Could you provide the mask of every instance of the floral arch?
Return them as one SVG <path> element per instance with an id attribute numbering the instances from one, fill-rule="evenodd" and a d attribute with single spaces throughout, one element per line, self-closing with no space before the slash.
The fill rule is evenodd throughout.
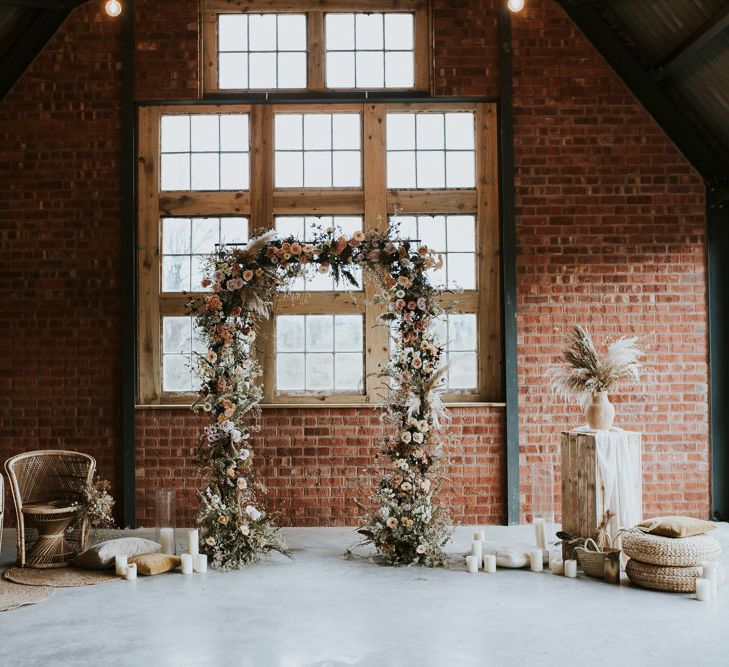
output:
<path id="1" fill-rule="evenodd" d="M 357 233 L 347 238 L 330 229 L 320 231 L 311 242 L 303 243 L 293 237 L 277 238 L 274 231 L 257 235 L 244 247 L 222 246 L 208 260 L 207 277 L 202 284 L 213 292 L 190 302 L 208 352 L 198 357 L 195 369 L 201 380 L 200 393 L 192 409 L 205 411 L 211 420 L 201 437 L 198 459 L 210 481 L 200 494 L 202 502 L 198 518 L 203 550 L 216 568 L 237 568 L 257 560 L 271 550 L 287 553 L 274 518 L 261 507 L 266 489 L 256 480 L 251 436 L 258 428 L 262 390 L 256 382 L 263 372 L 251 352 L 258 321 L 269 317 L 270 307 L 276 295 L 305 270 L 331 271 L 335 278 L 357 285 L 351 269 L 357 265 L 376 278 L 379 299 L 387 306 L 381 319 L 392 327 L 394 343 L 389 362 L 380 372 L 390 380 L 381 415 L 387 432 L 382 439 L 381 454 L 390 463 L 371 497 L 372 510 L 364 509 L 360 531 L 364 544 L 373 545 L 381 563 L 442 565 L 446 558 L 444 547 L 452 534 L 447 510 L 434 502 L 440 479 L 438 468 L 442 445 L 439 431 L 447 415 L 440 398 L 444 367 L 441 361 L 442 347 L 429 324 L 441 311 L 437 297 L 439 292 L 427 279 L 426 272 L 442 260 L 427 248 L 411 240 L 397 239 L 397 231 Z"/>

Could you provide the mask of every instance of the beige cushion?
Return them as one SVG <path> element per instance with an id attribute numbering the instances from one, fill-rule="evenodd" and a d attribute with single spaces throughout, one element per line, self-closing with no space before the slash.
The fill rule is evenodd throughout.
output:
<path id="1" fill-rule="evenodd" d="M 102 542 L 91 547 L 76 557 L 73 562 L 75 566 L 88 569 L 102 569 L 113 567 L 116 555 L 126 555 L 130 558 L 141 554 L 152 553 L 160 551 L 162 545 L 149 540 L 137 537 L 126 537 Z"/>
<path id="2" fill-rule="evenodd" d="M 698 535 L 702 535 L 715 528 L 713 524 L 709 522 L 694 518 L 681 516 L 668 516 L 645 520 L 638 524 L 638 527 L 651 534 L 665 537 L 676 538 L 688 537 Z"/>
<path id="3" fill-rule="evenodd" d="M 538 547 L 525 543 L 516 543 L 502 544 L 490 541 L 482 541 L 483 554 L 495 554 L 497 566 L 503 568 L 522 568 L 531 564 L 530 552 Z M 543 551 L 543 559 L 548 562 L 549 555 L 548 551 Z"/>
<path id="4" fill-rule="evenodd" d="M 177 556 L 159 553 L 149 553 L 132 557 L 129 562 L 137 565 L 138 574 L 143 575 L 154 575 L 175 569 L 181 565 L 181 558 Z"/>

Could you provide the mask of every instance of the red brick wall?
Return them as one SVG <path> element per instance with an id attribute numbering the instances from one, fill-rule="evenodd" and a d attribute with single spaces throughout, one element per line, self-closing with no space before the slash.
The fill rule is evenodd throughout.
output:
<path id="1" fill-rule="evenodd" d="M 528 463 L 543 458 L 554 460 L 559 429 L 578 422 L 577 412 L 555 403 L 544 389 L 543 373 L 558 353 L 562 332 L 578 319 L 601 333 L 641 333 L 651 343 L 651 372 L 641 390 L 620 398 L 619 424 L 645 432 L 646 511 L 684 511 L 705 516 L 708 511 L 708 478 L 705 275 L 702 190 L 699 178 L 551 0 L 529 0 L 528 9 L 514 18 L 518 251 L 518 306 L 522 461 L 524 513 L 530 510 Z M 5 261 L 0 268 L 0 287 L 8 307 L 0 316 L 0 387 L 0 458 L 35 447 L 66 446 L 91 452 L 98 458 L 102 474 L 120 484 L 120 258 L 119 121 L 120 61 L 119 26 L 91 3 L 75 12 L 0 106 L 0 230 Z M 352 524 L 357 511 L 350 499 L 367 497 L 379 423 L 376 412 L 366 409 L 266 410 L 257 447 L 262 477 L 269 486 L 271 510 L 280 511 L 283 524 L 312 525 Z M 433 0 L 434 91 L 442 95 L 497 95 L 498 75 L 495 0 Z M 447 486 L 442 493 L 457 522 L 498 522 L 504 519 L 502 408 L 455 409 Z M 198 96 L 198 5 L 191 0 L 171 4 L 137 0 L 136 99 L 191 98 Z M 153 489 L 171 484 L 179 489 L 178 507 L 188 523 L 195 511 L 194 490 L 200 485 L 192 460 L 201 420 L 180 409 L 138 410 L 138 515 L 143 524 L 154 523 Z"/>
<path id="2" fill-rule="evenodd" d="M 552 0 L 528 0 L 526 9 L 513 20 L 518 291 L 517 295 L 520 402 L 520 429 L 523 508 L 530 510 L 529 462 L 544 460 L 558 462 L 559 430 L 580 423 L 579 411 L 557 403 L 544 388 L 544 374 L 561 350 L 564 332 L 576 322 L 585 323 L 598 337 L 639 334 L 649 349 L 644 381 L 638 389 L 616 395 L 617 425 L 644 433 L 644 511 L 649 515 L 660 512 L 681 512 L 706 517 L 709 511 L 707 312 L 703 185 L 700 178 L 560 9 Z"/>

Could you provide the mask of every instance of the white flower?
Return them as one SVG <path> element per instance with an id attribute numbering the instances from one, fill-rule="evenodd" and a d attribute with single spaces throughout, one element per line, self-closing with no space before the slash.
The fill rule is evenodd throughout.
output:
<path id="1" fill-rule="evenodd" d="M 419 444 L 423 442 L 424 438 L 423 434 L 420 432 L 415 432 L 412 437 L 413 441 Z"/>
<path id="2" fill-rule="evenodd" d="M 426 420 L 422 420 L 418 422 L 418 430 L 424 433 L 429 431 L 429 427 L 428 423 Z"/>
<path id="3" fill-rule="evenodd" d="M 223 432 L 229 433 L 232 429 L 233 431 L 234 426 L 233 422 L 229 420 L 226 420 L 220 423 L 219 427 Z"/>
<path id="4" fill-rule="evenodd" d="M 250 529 L 248 525 L 247 524 L 243 524 L 239 526 L 239 532 L 245 536 L 246 536 L 250 534 Z"/>
<path id="5" fill-rule="evenodd" d="M 245 448 L 244 448 L 240 450 L 239 455 L 242 461 L 243 461 L 247 460 L 250 456 L 250 450 Z"/>
<path id="6" fill-rule="evenodd" d="M 244 477 L 239 477 L 237 480 L 237 488 L 241 490 L 243 490 L 247 488 L 247 482 Z"/>
<path id="7" fill-rule="evenodd" d="M 240 441 L 242 437 L 241 431 L 237 429 L 233 429 L 230 433 L 232 442 L 235 443 L 241 442 Z"/>
<path id="8" fill-rule="evenodd" d="M 395 463 L 395 467 L 399 468 L 403 470 L 408 470 L 409 466 L 406 460 L 402 458 L 398 458 Z"/>
<path id="9" fill-rule="evenodd" d="M 423 554 L 425 553 L 427 549 L 426 545 L 422 544 L 419 544 L 416 549 L 416 552 L 419 554 Z"/>
<path id="10" fill-rule="evenodd" d="M 248 505 L 245 509 L 246 514 L 254 521 L 258 521 L 261 518 L 262 514 L 258 509 L 251 505 Z"/>
<path id="11" fill-rule="evenodd" d="M 412 434 L 408 431 L 405 431 L 401 433 L 401 441 L 407 444 L 411 442 L 412 438 Z"/>
<path id="12" fill-rule="evenodd" d="M 379 514 L 382 519 L 385 520 L 389 517 L 390 513 L 390 509 L 387 507 L 381 507 L 379 510 Z"/>

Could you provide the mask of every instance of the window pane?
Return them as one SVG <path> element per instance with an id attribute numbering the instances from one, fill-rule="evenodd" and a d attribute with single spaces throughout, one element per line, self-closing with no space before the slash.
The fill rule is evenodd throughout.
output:
<path id="1" fill-rule="evenodd" d="M 326 46 L 327 50 L 354 50 L 354 14 L 326 14 L 325 19 Z"/>
<path id="2" fill-rule="evenodd" d="M 225 190 L 247 189 L 249 184 L 248 167 L 249 154 L 248 143 L 248 119 L 246 114 L 194 114 L 190 115 L 163 115 L 161 121 L 162 133 L 160 149 L 161 190 Z"/>
<path id="3" fill-rule="evenodd" d="M 221 14 L 218 18 L 218 47 L 219 51 L 246 51 L 248 47 L 247 32 L 248 24 L 246 15 L 226 14 Z"/>
<path id="4" fill-rule="evenodd" d="M 186 355 L 170 354 L 164 354 L 162 359 L 163 365 L 163 390 L 171 392 L 192 392 L 192 377 L 190 367 L 190 357 Z"/>
<path id="5" fill-rule="evenodd" d="M 278 17 L 278 51 L 300 51 L 305 52 L 307 48 L 306 37 L 306 16 L 297 14 L 280 14 Z"/>
<path id="6" fill-rule="evenodd" d="M 395 50 L 412 50 L 414 42 L 414 23 L 412 14 L 398 13 L 385 14 L 384 20 L 385 30 L 385 48 Z"/>
<path id="7" fill-rule="evenodd" d="M 361 134 L 360 115 L 353 113 L 312 113 L 308 114 L 277 114 L 275 120 L 275 187 L 306 187 L 319 188 L 342 187 L 361 187 Z"/>
<path id="8" fill-rule="evenodd" d="M 475 188 L 475 149 L 456 149 L 452 147 L 474 145 L 474 117 L 472 112 L 462 112 L 445 114 L 428 112 L 407 113 L 388 113 L 386 138 L 388 159 L 387 183 L 389 188 L 417 188 L 430 189 L 453 188 Z M 415 147 L 414 163 L 410 153 L 402 153 Z"/>
<path id="9" fill-rule="evenodd" d="M 303 392 L 362 391 L 364 366 L 363 357 L 362 315 L 297 315 L 293 316 L 277 316 L 276 321 L 276 344 L 277 390 Z"/>
<path id="10" fill-rule="evenodd" d="M 162 261 L 162 290 L 166 292 L 183 291 L 189 291 L 191 286 L 190 283 L 190 256 L 163 256 Z"/>
<path id="11" fill-rule="evenodd" d="M 277 389 L 281 390 L 302 391 L 305 389 L 305 356 L 302 352 L 301 354 L 277 354 L 276 359 L 276 379 Z"/>
<path id="12" fill-rule="evenodd" d="M 355 58 L 356 88 L 380 88 L 384 87 L 384 54 L 380 52 L 358 51 Z"/>
<path id="13" fill-rule="evenodd" d="M 194 218 L 192 222 L 192 254 L 209 254 L 215 251 L 215 244 L 219 242 L 219 220 L 215 218 Z"/>
<path id="14" fill-rule="evenodd" d="M 353 88 L 355 83 L 355 61 L 353 52 L 328 52 L 326 60 L 326 76 L 327 86 L 331 88 Z"/>
<path id="15" fill-rule="evenodd" d="M 476 317 L 475 313 L 466 313 L 458 314 L 452 313 L 438 317 L 432 327 L 445 349 L 444 362 L 449 362 L 449 368 L 446 379 L 446 385 L 449 390 L 477 390 L 478 363 L 477 352 Z"/>
<path id="16" fill-rule="evenodd" d="M 475 352 L 454 352 L 449 354 L 449 358 L 450 366 L 448 374 L 448 385 L 449 389 L 477 389 L 477 356 Z"/>
<path id="17" fill-rule="evenodd" d="M 223 15 L 218 16 L 218 50 L 219 88 L 224 89 L 272 89 L 281 88 L 296 89 L 305 88 L 307 84 L 306 60 L 307 54 L 307 31 L 305 14 L 277 14 Z"/>
<path id="18" fill-rule="evenodd" d="M 281 53 L 278 57 L 278 88 L 305 88 L 307 81 L 307 62 L 305 53 Z"/>
<path id="19" fill-rule="evenodd" d="M 199 381 L 192 371 L 193 352 L 200 352 L 204 351 L 199 330 L 193 326 L 193 318 L 189 316 L 164 316 L 162 320 L 162 390 L 168 392 L 191 392 L 197 389 Z"/>
<path id="20" fill-rule="evenodd" d="M 305 348 L 305 325 L 304 318 L 299 316 L 278 316 L 276 319 L 276 340 L 277 350 L 283 352 L 295 352 L 299 351 L 303 352 Z"/>
<path id="21" fill-rule="evenodd" d="M 219 70 L 218 77 L 218 86 L 222 89 L 239 89 L 248 88 L 248 55 L 236 53 L 220 53 L 218 63 Z"/>
<path id="22" fill-rule="evenodd" d="M 163 254 L 190 254 L 191 232 L 190 220 L 186 218 L 168 218 L 163 221 L 163 243 L 162 250 Z"/>
<path id="23" fill-rule="evenodd" d="M 325 14 L 326 86 L 333 88 L 412 88 L 414 84 L 414 14 L 396 13 L 359 13 L 355 14 Z"/>
<path id="24" fill-rule="evenodd" d="M 251 14 L 249 17 L 249 51 L 276 51 L 277 47 L 276 40 L 276 15 L 272 14 Z"/>
<path id="25" fill-rule="evenodd" d="M 387 184 L 388 188 L 416 188 L 415 159 L 415 151 L 412 152 L 388 152 L 387 157 Z"/>
<path id="26" fill-rule="evenodd" d="M 186 316 L 163 317 L 163 348 L 165 353 L 189 354 L 191 347 L 191 335 L 192 331 L 191 322 L 191 318 Z"/>
<path id="27" fill-rule="evenodd" d="M 414 85 L 414 57 L 412 52 L 385 52 L 385 88 L 412 88 Z"/>
<path id="28" fill-rule="evenodd" d="M 447 235 L 448 251 L 461 252 L 475 252 L 475 242 L 476 238 L 475 231 L 475 217 L 471 215 L 448 215 Z"/>

